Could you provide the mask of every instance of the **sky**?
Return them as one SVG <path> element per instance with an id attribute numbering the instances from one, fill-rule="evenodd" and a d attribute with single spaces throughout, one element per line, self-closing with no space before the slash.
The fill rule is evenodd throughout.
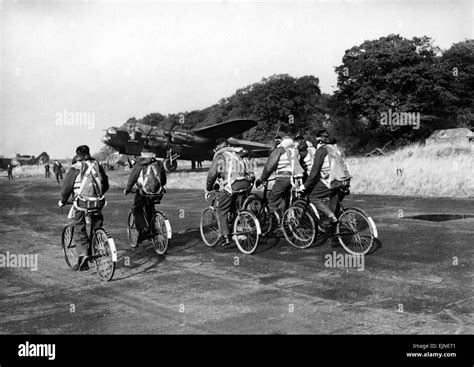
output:
<path id="1" fill-rule="evenodd" d="M 345 51 L 355 45 L 393 33 L 409 38 L 426 35 L 431 37 L 437 46 L 447 50 L 452 44 L 473 37 L 473 1 L 326 1 L 195 1 L 181 2 L 143 1 L 44 1 L 0 0 L 0 156 L 13 157 L 16 153 L 38 155 L 44 150 L 56 158 L 73 157 L 76 146 L 86 144 L 96 153 L 102 146 L 100 139 L 107 127 L 121 125 L 130 117 L 140 118 L 152 112 L 167 114 L 205 108 L 232 94 L 238 89 L 275 74 L 289 74 L 295 77 L 313 75 L 319 78 L 322 92 L 331 93 L 335 90 L 336 78 L 334 68 L 340 64 Z"/>

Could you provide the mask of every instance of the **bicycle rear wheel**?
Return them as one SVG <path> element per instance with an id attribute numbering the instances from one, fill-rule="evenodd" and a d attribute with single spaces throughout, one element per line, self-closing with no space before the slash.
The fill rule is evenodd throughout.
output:
<path id="1" fill-rule="evenodd" d="M 77 254 L 75 244 L 73 240 L 74 230 L 74 226 L 65 226 L 62 233 L 61 241 L 66 263 L 73 270 L 77 270 L 79 265 L 79 257 Z"/>
<path id="2" fill-rule="evenodd" d="M 282 221 L 282 230 L 286 240 L 293 246 L 299 248 L 307 248 L 312 244 L 316 236 L 316 227 L 315 222 L 308 210 L 300 206 L 293 206 L 285 211 Z"/>
<path id="3" fill-rule="evenodd" d="M 155 252 L 160 255 L 164 255 L 168 248 L 169 240 L 167 231 L 166 220 L 163 215 L 159 212 L 154 214 L 151 223 L 152 238 L 151 238 Z"/>
<path id="4" fill-rule="evenodd" d="M 203 241 L 206 245 L 212 247 L 216 245 L 219 239 L 220 234 L 218 222 L 216 209 L 212 207 L 207 207 L 203 212 L 201 216 L 200 225 L 200 230 Z"/>
<path id="5" fill-rule="evenodd" d="M 258 245 L 259 238 L 261 234 L 260 224 L 256 216 L 249 211 L 245 210 L 241 210 L 237 215 L 234 221 L 233 230 L 233 239 L 241 252 L 245 254 L 252 254 L 256 249 Z"/>
<path id="6" fill-rule="evenodd" d="M 112 256 L 112 251 L 109 244 L 109 240 L 110 236 L 103 228 L 99 228 L 94 231 L 94 235 L 92 241 L 92 254 L 93 252 L 92 260 L 95 264 L 97 274 L 102 281 L 108 281 L 112 279 L 115 269 L 115 263 Z"/>
<path id="7" fill-rule="evenodd" d="M 346 251 L 354 255 L 363 255 L 370 251 L 374 243 L 376 229 L 372 221 L 370 221 L 368 216 L 360 209 L 356 208 L 346 208 L 340 215 L 336 230 L 336 234 L 341 245 Z"/>
<path id="8" fill-rule="evenodd" d="M 258 220 L 260 224 L 262 235 L 264 236 L 269 233 L 272 228 L 273 222 L 273 217 L 272 217 L 268 206 L 259 196 L 253 196 L 248 198 L 245 204 L 244 208 L 254 214 Z"/>
<path id="9" fill-rule="evenodd" d="M 128 216 L 127 227 L 127 236 L 129 245 L 133 248 L 137 247 L 138 245 L 138 237 L 139 233 L 136 227 L 134 215 L 132 211 L 130 211 Z"/>

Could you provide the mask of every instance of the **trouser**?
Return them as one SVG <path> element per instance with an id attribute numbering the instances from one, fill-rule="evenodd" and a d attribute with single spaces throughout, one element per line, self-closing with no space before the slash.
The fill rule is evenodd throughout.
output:
<path id="1" fill-rule="evenodd" d="M 134 215 L 135 221 L 136 226 L 137 230 L 142 231 L 147 229 L 147 222 L 144 216 L 143 209 L 144 207 L 146 212 L 147 218 L 151 219 L 151 215 L 154 203 L 147 199 L 147 197 L 137 192 L 134 198 L 134 202 L 132 207 L 132 211 Z"/>
<path id="2" fill-rule="evenodd" d="M 335 216 L 335 214 L 339 212 L 339 202 L 342 201 L 345 195 L 339 188 L 328 188 L 322 181 L 318 181 L 314 188 L 311 192 L 309 196 L 310 201 L 314 204 L 319 211 L 329 218 Z M 325 204 L 322 199 L 329 198 L 329 206 Z"/>
<path id="3" fill-rule="evenodd" d="M 50 172 L 51 171 L 47 170 L 45 172 L 45 178 L 49 178 L 50 176 Z"/>
<path id="4" fill-rule="evenodd" d="M 268 196 L 268 203 L 270 212 L 278 214 L 279 218 L 283 217 L 281 211 L 282 202 L 284 206 L 284 201 L 292 187 L 291 182 L 291 176 L 284 176 L 282 177 L 277 177 L 274 184 L 272 189 Z"/>
<path id="5" fill-rule="evenodd" d="M 8 178 L 9 180 L 13 180 L 14 179 L 12 173 L 13 172 L 8 172 Z"/>
<path id="6" fill-rule="evenodd" d="M 224 191 L 220 192 L 218 197 L 217 216 L 219 224 L 221 235 L 226 236 L 230 235 L 230 229 L 229 224 L 227 219 L 232 205 L 238 197 L 239 193 L 235 193 L 230 195 Z M 232 183 L 232 191 L 236 191 L 250 189 L 252 182 L 245 180 L 240 180 Z"/>
<path id="7" fill-rule="evenodd" d="M 70 220 L 69 224 L 74 226 L 74 236 L 73 236 L 76 247 L 76 252 L 78 256 L 84 256 L 89 255 L 89 237 L 87 232 L 85 211 L 78 210 L 76 207 L 72 207 L 68 217 Z M 92 224 L 92 228 L 96 229 L 102 227 L 103 223 L 103 216 L 101 212 L 91 215 Z"/>
<path id="8" fill-rule="evenodd" d="M 58 185 L 60 182 L 60 174 L 59 173 L 55 173 L 56 178 Z"/>

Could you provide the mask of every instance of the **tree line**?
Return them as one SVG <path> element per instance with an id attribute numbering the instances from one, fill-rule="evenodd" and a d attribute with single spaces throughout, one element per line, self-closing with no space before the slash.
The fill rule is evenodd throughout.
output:
<path id="1" fill-rule="evenodd" d="M 474 128 L 474 40 L 467 40 L 453 44 L 448 50 L 440 50 L 429 37 L 404 38 L 398 35 L 391 34 L 376 40 L 366 41 L 345 51 L 341 65 L 334 68 L 337 75 L 337 89 L 332 95 L 321 93 L 318 77 L 310 75 L 297 78 L 286 74 L 273 75 L 258 82 L 237 90 L 234 94 L 205 109 L 166 115 L 151 113 L 140 119 L 132 118 L 126 122 L 138 122 L 167 129 L 174 124 L 178 128 L 190 129 L 222 122 L 230 119 L 245 118 L 255 119 L 260 125 L 242 134 L 241 138 L 262 142 L 271 142 L 279 124 L 291 124 L 299 131 L 310 139 L 319 128 L 327 128 L 349 154 L 363 153 L 388 143 L 393 147 L 424 139 L 437 129 L 460 127 Z M 408 114 L 420 117 L 418 128 L 412 124 L 383 124 L 383 117 Z"/>

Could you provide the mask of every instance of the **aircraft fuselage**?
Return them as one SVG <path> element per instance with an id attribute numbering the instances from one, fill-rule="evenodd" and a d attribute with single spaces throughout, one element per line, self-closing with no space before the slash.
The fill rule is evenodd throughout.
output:
<path id="1" fill-rule="evenodd" d="M 109 128 L 102 141 L 116 150 L 121 154 L 134 155 L 139 155 L 146 140 L 154 153 L 161 158 L 167 158 L 170 148 L 173 154 L 179 154 L 179 159 L 200 161 L 205 160 L 212 160 L 213 153 L 212 149 L 216 146 L 214 141 L 189 131 L 179 130 L 173 130 L 171 136 L 166 136 L 163 130 L 155 128 L 146 135 L 140 131 L 128 131 L 124 129 Z"/>

